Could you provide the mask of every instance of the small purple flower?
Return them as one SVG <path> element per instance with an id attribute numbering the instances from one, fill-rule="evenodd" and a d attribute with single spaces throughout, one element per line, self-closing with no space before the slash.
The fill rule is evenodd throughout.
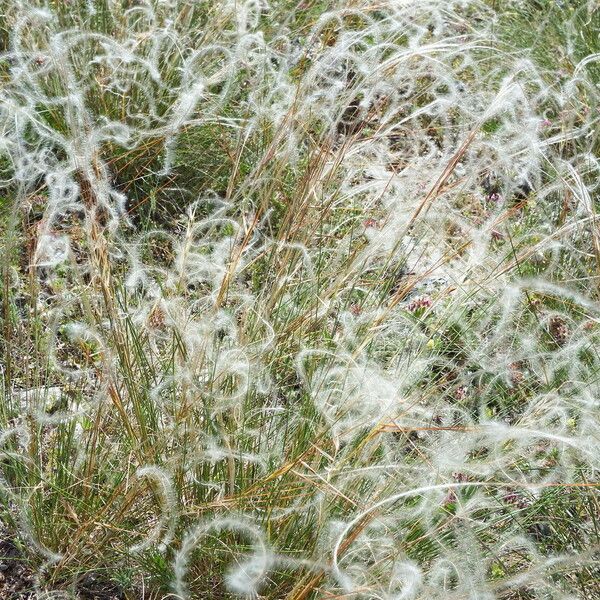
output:
<path id="1" fill-rule="evenodd" d="M 465 399 L 467 395 L 468 389 L 467 387 L 463 385 L 464 386 L 459 386 L 455 391 L 455 399 L 460 401 Z"/>
<path id="2" fill-rule="evenodd" d="M 410 302 L 407 307 L 408 311 L 415 312 L 422 309 L 432 307 L 432 300 L 429 296 L 425 296 L 416 299 Z"/>
<path id="3" fill-rule="evenodd" d="M 507 504 L 511 504 L 517 508 L 522 509 L 527 508 L 528 504 L 524 497 L 515 491 L 511 491 L 504 495 L 503 499 Z"/>
<path id="4" fill-rule="evenodd" d="M 358 316 L 362 313 L 362 309 L 359 304 L 354 303 L 350 305 L 350 311 L 353 316 Z"/>
<path id="5" fill-rule="evenodd" d="M 443 505 L 446 506 L 457 502 L 457 497 L 455 491 L 451 489 L 447 493 L 443 501 Z"/>
<path id="6" fill-rule="evenodd" d="M 364 227 L 367 228 L 374 228 L 379 229 L 379 222 L 375 219 L 371 218 L 367 218 L 363 223 Z"/>
<path id="7" fill-rule="evenodd" d="M 495 203 L 498 203 L 502 201 L 502 197 L 500 193 L 496 192 L 493 192 L 488 195 L 488 200 Z"/>
<path id="8" fill-rule="evenodd" d="M 546 128 L 551 126 L 552 124 L 552 123 L 549 119 L 545 118 L 544 120 L 543 118 L 542 124 L 541 122 L 542 127 Z"/>

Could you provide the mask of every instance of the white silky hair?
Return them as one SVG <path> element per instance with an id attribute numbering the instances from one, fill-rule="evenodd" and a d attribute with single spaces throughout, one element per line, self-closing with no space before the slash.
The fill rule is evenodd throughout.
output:
<path id="1" fill-rule="evenodd" d="M 567 599 L 571 594 L 554 583 L 553 573 L 576 563 L 575 554 L 544 555 L 517 523 L 482 544 L 483 512 L 497 525 L 505 507 L 494 495 L 513 490 L 538 496 L 543 490 L 596 480 L 599 468 L 597 383 L 589 355 L 597 340 L 598 302 L 586 280 L 596 249 L 594 200 L 600 163 L 589 148 L 565 158 L 563 144 L 584 140 L 599 122 L 596 113 L 581 119 L 587 67 L 598 61 L 598 54 L 582 59 L 562 87 L 552 87 L 534 62 L 497 45 L 490 26 L 469 26 L 470 10 L 492 15 L 480 2 L 428 0 L 333 2 L 299 40 L 283 25 L 274 36 L 265 25 L 274 6 L 259 0 L 209 2 L 214 29 L 205 37 L 185 27 L 186 1 L 144 2 L 123 11 L 120 34 L 100 34 L 78 25 L 62 30 L 57 13 L 26 0 L 17 0 L 9 48 L 0 58 L 8 73 L 0 94 L 0 152 L 12 166 L 2 185 L 34 190 L 42 180 L 47 194 L 31 268 L 54 275 L 71 267 L 81 243 L 65 217 L 81 212 L 90 248 L 106 249 L 108 260 L 119 266 L 128 301 L 115 309 L 119 320 L 131 320 L 158 357 L 175 337 L 186 351 L 173 370 L 154 381 L 147 393 L 160 413 L 158 436 L 170 453 L 164 464 L 140 463 L 133 472 L 136 480 L 148 479 L 161 509 L 155 526 L 128 551 L 135 556 L 155 548 L 173 553 L 174 590 L 179 598 L 193 598 L 187 580 L 194 555 L 207 537 L 233 532 L 250 540 L 251 549 L 225 573 L 225 586 L 235 595 L 258 598 L 276 565 L 293 563 L 271 547 L 280 519 L 317 513 L 321 521 L 317 544 L 327 558 L 304 555 L 294 563 L 323 573 L 328 593 L 392 600 L 439 598 L 499 599 L 506 587 L 540 586 L 538 597 Z M 235 193 L 194 197 L 176 230 L 135 233 L 124 192 L 113 183 L 106 147 L 126 152 L 161 137 L 161 177 L 175 173 L 183 134 L 216 122 L 248 140 L 260 128 L 272 129 L 275 140 Z M 288 458 L 277 419 L 286 414 L 294 428 L 306 425 L 306 415 L 296 413 L 291 388 L 310 399 L 315 421 L 333 444 L 320 465 L 303 464 L 303 477 L 319 490 L 305 502 L 296 499 L 264 516 L 264 510 L 195 520 L 180 507 L 173 472 L 187 469 L 186 481 L 217 490 L 215 505 L 236 490 L 195 475 L 196 467 L 229 465 L 232 474 L 253 467 L 262 475 Z M 78 293 L 47 292 L 48 356 L 53 368 L 69 381 L 120 381 L 117 352 L 110 345 L 112 323 L 105 319 L 94 326 L 81 321 Z M 309 187 L 310 210 L 330 210 L 336 220 L 305 240 L 278 239 L 268 231 L 272 213 L 259 214 L 252 195 L 269 183 L 268 164 L 279 162 L 299 170 L 315 131 L 323 131 L 323 164 Z M 269 311 L 268 272 L 256 289 L 244 279 L 265 255 L 287 256 L 291 266 L 273 288 L 282 299 Z M 401 548 L 410 515 L 437 549 L 434 560 L 411 557 Z M 24 422 L 0 433 L 1 455 L 23 460 L 32 432 Z M 250 397 L 258 398 L 256 412 L 269 426 L 244 427 L 239 446 L 221 431 L 225 417 L 241 423 Z M 50 416 L 41 404 L 32 415 L 36 426 L 53 426 L 81 418 L 90 407 L 73 404 Z M 177 452 L 178 415 L 199 414 L 190 435 L 197 445 L 187 456 Z M 533 224 L 502 233 L 524 188 L 534 193 L 536 203 L 520 215 Z M 511 554 L 523 560 L 521 574 L 491 577 L 491 555 Z M 285 323 L 324 323 L 331 335 L 298 341 Z M 52 566 L 64 557 L 40 542 L 24 510 L 21 519 L 24 534 Z M 99 357 L 93 370 L 73 365 L 64 348 L 93 348 Z M 146 255 L 152 239 L 171 244 L 172 263 L 157 266 Z M 270 369 L 280 349 L 298 381 L 281 385 Z M 383 302 L 368 293 L 392 271 L 398 272 L 398 285 Z M 453 504 L 455 543 L 437 527 L 438 513 Z M 544 130 L 548 107 L 558 107 L 571 128 Z M 499 389 L 520 396 L 518 414 L 503 414 Z M 422 387 L 427 375 L 445 370 L 448 376 L 438 394 Z M 451 352 L 449 324 L 467 330 L 461 352 Z M 328 492 L 348 503 L 350 514 L 327 514 Z M 0 487 L 16 505 L 29 499 L 1 477 Z M 90 92 L 120 102 L 120 112 L 91 103 Z M 224 116 L 230 97 L 241 98 L 243 118 Z M 40 106 L 61 112 L 65 126 L 50 126 Z M 358 444 L 368 457 L 351 470 L 348 465 Z M 535 300 L 552 298 L 557 309 L 540 313 Z M 520 272 L 526 260 L 536 265 L 535 276 Z M 94 267 L 83 252 L 79 273 Z M 100 213 L 105 222 L 98 242 L 96 227 Z M 574 209 L 561 212 L 558 201 L 571 202 Z M 423 298 L 423 314 L 410 303 Z M 373 491 L 365 506 L 361 489 Z M 365 302 L 353 306 L 357 290 Z M 93 398 L 110 395 L 109 385 Z"/>

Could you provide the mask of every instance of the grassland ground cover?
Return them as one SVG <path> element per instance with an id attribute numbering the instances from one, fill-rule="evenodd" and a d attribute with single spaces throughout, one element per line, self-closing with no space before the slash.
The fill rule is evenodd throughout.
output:
<path id="1" fill-rule="evenodd" d="M 600 599 L 600 402 L 600 232 L 596 215 L 600 182 L 600 8 L 596 1 L 344 0 L 0 0 L 0 598 L 15 599 L 182 599 L 591 600 Z"/>

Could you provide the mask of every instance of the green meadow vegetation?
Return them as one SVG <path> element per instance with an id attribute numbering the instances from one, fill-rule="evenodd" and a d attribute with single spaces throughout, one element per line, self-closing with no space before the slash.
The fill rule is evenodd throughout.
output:
<path id="1" fill-rule="evenodd" d="M 0 0 L 0 599 L 176 600 L 247 598 L 275 600 L 597 600 L 600 596 L 600 355 L 600 232 L 596 214 L 600 184 L 600 7 L 595 0 L 304 0 Z"/>

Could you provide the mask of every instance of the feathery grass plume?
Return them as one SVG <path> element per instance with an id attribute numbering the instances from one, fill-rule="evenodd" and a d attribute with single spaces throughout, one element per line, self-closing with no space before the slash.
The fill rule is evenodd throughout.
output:
<path id="1" fill-rule="evenodd" d="M 39 594 L 78 593 L 84 578 L 101 573 L 133 596 L 232 597 L 303 599 L 331 596 L 412 600 L 429 598 L 543 599 L 594 598 L 598 593 L 598 360 L 598 272 L 600 253 L 596 219 L 598 148 L 596 6 L 578 0 L 572 9 L 547 0 L 532 3 L 422 0 L 289 3 L 285 0 L 135 2 L 11 0 L 0 25 L 0 213 L 3 256 L 1 289 L 0 518 L 27 544 Z"/>

